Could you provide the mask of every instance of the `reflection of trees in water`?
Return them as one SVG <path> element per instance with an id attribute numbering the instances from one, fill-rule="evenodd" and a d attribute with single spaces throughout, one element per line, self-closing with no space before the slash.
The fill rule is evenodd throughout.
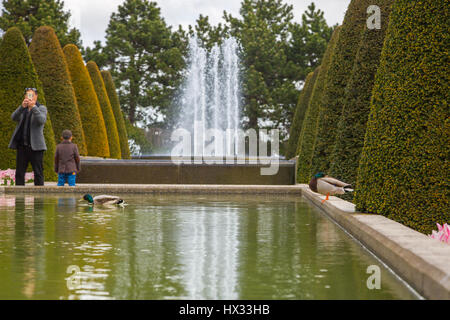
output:
<path id="1" fill-rule="evenodd" d="M 108 294 L 104 292 L 104 279 L 107 273 L 107 266 L 110 260 L 108 252 L 111 247 L 108 242 L 113 228 L 110 218 L 106 212 L 86 212 L 84 207 L 79 204 L 74 197 L 30 197 L 16 196 L 15 201 L 15 212 L 12 229 L 10 248 L 15 248 L 7 257 L 11 260 L 9 273 L 0 272 L 0 281 L 13 290 L 7 293 L 8 297 L 44 299 L 51 298 L 90 298 L 102 297 Z M 86 284 L 79 290 L 70 292 L 67 287 L 65 279 L 68 275 L 66 271 L 69 265 L 75 265 L 80 267 L 82 271 L 88 271 Z M 2 281 L 4 276 L 7 281 Z"/>
<path id="2" fill-rule="evenodd" d="M 113 207 L 97 206 L 93 207 L 82 202 L 75 198 L 64 203 L 64 207 L 76 205 L 76 213 L 72 215 L 73 207 L 69 208 L 69 212 L 63 210 L 63 213 L 58 215 L 58 232 L 66 232 L 66 235 L 62 236 L 68 244 L 67 258 L 64 264 L 65 268 L 71 265 L 76 265 L 80 267 L 84 278 L 79 289 L 70 292 L 69 298 L 88 299 L 102 299 L 110 297 L 108 282 L 111 275 L 112 262 L 114 256 L 116 220 L 120 213 L 118 213 L 119 208 Z"/>
<path id="3" fill-rule="evenodd" d="M 0 281 L 3 289 L 1 294 L 7 294 L 6 298 L 28 299 L 33 298 L 37 290 L 36 286 L 43 275 L 44 269 L 42 263 L 43 249 L 42 245 L 43 233 L 43 224 L 44 220 L 42 207 L 44 202 L 28 196 L 19 195 L 9 197 L 8 202 L 15 211 L 8 213 L 8 222 L 1 227 L 7 230 L 6 235 L 8 240 L 1 249 L 2 253 L 2 270 L 0 273 Z M 12 199 L 14 199 L 14 205 L 12 205 Z"/>
<path id="4" fill-rule="evenodd" d="M 306 252 L 302 252 L 303 258 L 298 251 L 299 242 L 302 240 L 298 231 L 303 221 L 298 221 L 300 216 L 296 214 L 296 202 L 283 202 L 279 201 L 266 206 L 265 202 L 248 206 L 246 214 L 242 215 L 241 231 L 243 235 L 242 241 L 247 244 L 245 250 L 241 250 L 240 259 L 242 266 L 239 276 L 240 288 L 240 298 L 247 299 L 295 298 L 294 294 L 298 287 L 299 280 L 296 276 L 298 267 L 303 263 L 303 269 L 307 269 L 311 262 Z"/>
<path id="5" fill-rule="evenodd" d="M 150 299 L 173 298 L 202 299 L 232 299 L 391 298 L 391 291 L 400 297 L 409 297 L 400 285 L 393 285 L 383 271 L 382 292 L 368 291 L 366 287 L 366 267 L 377 262 L 317 210 L 299 199 L 277 200 L 261 197 L 219 197 L 203 198 L 159 196 L 137 198 L 126 209 L 84 205 L 69 197 L 31 197 L 18 195 L 14 197 L 14 207 L 0 207 L 0 236 L 4 238 L 0 243 L 2 258 L 0 262 L 0 298 L 95 298 L 112 297 L 120 299 Z M 69 291 L 66 286 L 67 268 L 75 264 L 87 273 L 88 282 L 79 290 Z"/>
<path id="6" fill-rule="evenodd" d="M 366 286 L 366 281 L 369 275 L 365 273 L 367 266 L 378 263 L 355 242 L 315 208 L 300 200 L 296 202 L 276 203 L 266 206 L 262 203 L 249 206 L 246 214 L 241 214 L 241 242 L 248 245 L 241 248 L 239 260 L 242 264 L 239 275 L 240 299 L 375 299 L 390 299 L 397 296 L 408 298 L 412 297 L 401 285 L 387 275 L 384 291 L 369 291 Z"/>
<path id="7" fill-rule="evenodd" d="M 176 253 L 173 240 L 173 231 L 175 227 L 173 223 L 173 209 L 170 202 L 157 204 L 130 206 L 126 207 L 126 214 L 118 219 L 116 247 L 118 251 L 114 257 L 114 261 L 112 265 L 110 286 L 114 297 L 121 299 L 159 299 L 165 297 L 177 297 L 182 295 L 182 288 L 177 278 Z"/>
<path id="8" fill-rule="evenodd" d="M 267 299 L 267 292 L 277 292 L 273 298 L 308 299 L 353 298 L 359 297 L 354 292 L 365 286 L 365 265 L 360 262 L 365 253 L 361 252 L 356 253 L 354 249 L 359 246 L 351 240 L 329 220 L 308 204 L 299 201 L 276 206 L 272 206 L 268 209 L 256 207 L 254 213 L 257 217 L 250 228 L 256 230 L 257 236 L 255 240 L 256 246 L 254 253 L 249 252 L 248 264 L 254 264 L 252 273 L 246 273 L 243 277 L 249 276 L 251 280 L 242 282 L 248 284 L 248 289 L 244 290 L 245 298 L 258 298 L 258 290 Z"/>

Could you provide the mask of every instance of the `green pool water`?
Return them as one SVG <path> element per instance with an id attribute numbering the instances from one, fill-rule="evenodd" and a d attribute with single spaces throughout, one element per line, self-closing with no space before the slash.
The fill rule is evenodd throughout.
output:
<path id="1" fill-rule="evenodd" d="M 404 284 L 374 257 L 306 200 L 299 197 L 241 196 L 207 196 L 123 195 L 129 205 L 124 208 L 92 207 L 78 201 L 81 195 L 0 195 L 0 299 L 413 299 L 418 298 Z M 380 267 L 381 288 L 369 290 L 366 282 L 372 274 L 366 272 L 371 265 Z"/>

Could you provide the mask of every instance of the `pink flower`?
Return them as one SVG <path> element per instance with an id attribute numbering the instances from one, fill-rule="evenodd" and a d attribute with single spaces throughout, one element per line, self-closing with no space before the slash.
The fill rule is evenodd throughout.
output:
<path id="1" fill-rule="evenodd" d="M 0 171 L 0 184 L 3 185 L 13 185 L 15 182 L 15 170 L 10 169 L 6 169 L 8 170 Z"/>
<path id="2" fill-rule="evenodd" d="M 30 182 L 34 180 L 34 172 L 30 172 L 32 173 L 26 173 L 25 176 L 25 180 L 26 182 Z"/>
<path id="3" fill-rule="evenodd" d="M 438 231 L 433 230 L 431 235 L 429 235 L 430 238 L 438 240 L 445 243 L 450 244 L 450 226 L 446 223 L 442 226 L 438 223 L 437 222 Z"/>
<path id="4" fill-rule="evenodd" d="M 16 180 L 16 170 L 12 169 L 8 169 L 6 170 L 0 170 L 0 185 L 14 185 Z M 35 181 L 34 180 L 34 172 L 30 172 L 32 173 L 26 173 L 25 176 L 25 180 L 27 183 Z"/>

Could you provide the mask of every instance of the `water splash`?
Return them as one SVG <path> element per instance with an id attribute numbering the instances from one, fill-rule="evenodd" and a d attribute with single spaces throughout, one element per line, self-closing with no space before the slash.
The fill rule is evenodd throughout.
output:
<path id="1" fill-rule="evenodd" d="M 215 156 L 232 155 L 237 155 L 238 151 L 235 143 L 240 125 L 240 107 L 239 103 L 240 93 L 238 45 L 234 38 L 226 39 L 221 46 L 216 45 L 209 51 L 201 47 L 197 38 L 193 36 L 189 42 L 189 50 L 187 74 L 181 100 L 181 112 L 178 128 L 183 128 L 190 132 L 193 139 L 193 155 L 198 156 L 206 155 L 205 150 L 208 143 L 205 132 L 210 129 L 220 130 L 222 132 L 230 131 L 226 139 L 225 150 L 215 149 Z"/>

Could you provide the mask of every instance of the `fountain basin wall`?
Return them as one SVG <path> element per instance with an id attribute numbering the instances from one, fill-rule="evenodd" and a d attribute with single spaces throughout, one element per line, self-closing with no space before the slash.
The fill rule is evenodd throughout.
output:
<path id="1" fill-rule="evenodd" d="M 123 184 L 204 184 L 245 185 L 295 185 L 295 171 L 296 165 L 295 161 L 291 161 L 279 160 L 279 171 L 274 175 L 261 175 L 261 168 L 268 167 L 268 165 L 258 164 L 201 164 L 174 162 L 167 160 L 82 160 L 82 169 L 77 178 L 77 183 Z"/>

